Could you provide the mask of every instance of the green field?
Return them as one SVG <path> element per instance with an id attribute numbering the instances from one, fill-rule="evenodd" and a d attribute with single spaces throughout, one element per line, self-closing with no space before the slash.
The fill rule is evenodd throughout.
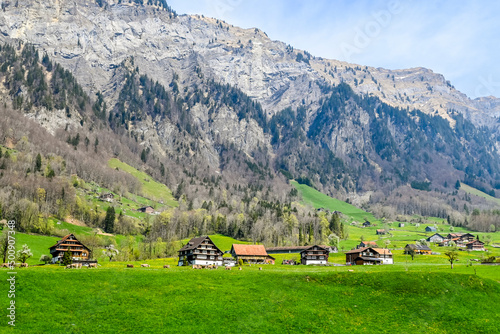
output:
<path id="1" fill-rule="evenodd" d="M 352 205 L 334 198 L 328 196 L 308 186 L 303 184 L 299 184 L 295 181 L 291 181 L 291 184 L 299 191 L 301 195 L 303 200 L 303 204 L 308 204 L 312 205 L 315 209 L 322 208 L 328 209 L 331 211 L 340 211 L 345 215 L 359 222 L 364 222 L 366 218 L 371 222 L 376 221 L 372 214 L 362 210 Z"/>
<path id="2" fill-rule="evenodd" d="M 115 158 L 109 160 L 108 165 L 112 168 L 117 168 L 126 172 L 130 174 L 136 178 L 142 185 L 142 191 L 144 196 L 154 201 L 158 201 L 162 200 L 164 204 L 168 205 L 172 207 L 177 207 L 178 203 L 173 196 L 171 190 L 167 186 L 156 181 L 150 176 L 144 172 L 140 171 L 121 161 Z"/>
<path id="3" fill-rule="evenodd" d="M 475 188 L 469 186 L 461 182 L 460 189 L 470 194 L 477 196 L 482 197 L 486 199 L 496 203 L 496 204 L 500 205 L 500 199 L 498 198 L 493 197 Z"/>
<path id="4" fill-rule="evenodd" d="M 195 270 L 184 267 L 162 269 L 158 267 L 128 269 L 104 266 L 96 269 L 67 270 L 52 266 L 18 269 L 16 292 L 16 331 L 26 333 L 188 333 L 195 332 L 228 333 L 451 333 L 497 333 L 500 320 L 500 284 L 488 278 L 498 274 L 498 268 L 477 265 L 477 276 L 469 267 L 459 266 L 451 272 L 448 266 L 412 266 L 407 272 L 403 266 L 367 266 L 351 267 L 355 272 L 348 272 L 346 267 L 265 266 L 263 272 L 254 267 L 245 266 L 243 270 Z M 7 328 L 5 320 L 0 326 L 3 333 L 15 332 Z M 1 298 L 4 311 L 8 302 L 6 292 Z M 7 280 L 2 280 L 1 291 L 8 291 Z M 48 316 L 56 309 L 57 316 Z"/>

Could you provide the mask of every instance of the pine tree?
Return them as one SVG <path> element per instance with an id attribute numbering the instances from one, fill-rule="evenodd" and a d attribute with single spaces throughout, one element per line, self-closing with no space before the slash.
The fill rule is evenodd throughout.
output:
<path id="1" fill-rule="evenodd" d="M 40 154 L 39 153 L 36 157 L 35 166 L 35 172 L 39 172 L 41 171 L 42 163 L 42 159 Z"/>
<path id="2" fill-rule="evenodd" d="M 111 207 L 108 207 L 104 221 L 104 229 L 106 233 L 113 233 L 114 227 L 115 215 L 115 211 L 114 207 L 110 206 Z"/>
<path id="3" fill-rule="evenodd" d="M 67 265 L 71 264 L 73 260 L 72 257 L 72 252 L 70 251 L 66 251 L 63 256 L 61 263 L 66 266 Z"/>

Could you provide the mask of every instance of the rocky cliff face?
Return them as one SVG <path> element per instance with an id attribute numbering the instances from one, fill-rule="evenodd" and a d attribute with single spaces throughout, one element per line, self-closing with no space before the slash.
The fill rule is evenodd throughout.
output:
<path id="1" fill-rule="evenodd" d="M 14 43 L 18 40 L 31 43 L 71 71 L 91 96 L 101 91 L 111 109 L 116 105 L 124 85 L 125 71 L 135 70 L 171 90 L 176 89 L 185 102 L 178 108 L 186 110 L 197 132 L 188 134 L 171 119 L 150 114 L 127 125 L 128 130 L 140 134 L 144 145 L 163 153 L 176 151 L 175 137 L 181 138 L 190 143 L 192 155 L 194 147 L 213 168 L 217 169 L 221 162 L 217 144 L 230 143 L 247 154 L 264 149 L 272 155 L 279 150 L 268 130 L 254 118 L 240 117 L 235 109 L 220 101 L 207 86 L 211 83 L 227 84 L 239 90 L 261 105 L 268 120 L 287 108 L 303 108 L 305 112 L 303 133 L 309 131 L 308 127 L 316 121 L 324 101 L 332 92 L 327 88 L 342 82 L 349 84 L 356 93 L 366 96 L 374 96 L 391 106 L 421 110 L 426 114 L 440 116 L 455 127 L 455 113 L 462 113 L 475 124 L 499 128 L 500 100 L 493 98 L 471 99 L 455 89 L 443 76 L 424 68 L 389 70 L 318 58 L 280 42 L 270 40 L 265 33 L 257 29 L 242 29 L 218 20 L 199 16 L 177 15 L 163 6 L 161 1 L 155 1 L 156 5 L 138 5 L 134 1 L 52 0 L 40 2 L 19 0 L 15 2 L 4 1 L 4 10 L 0 19 L 0 41 Z M 349 116 L 334 124 L 327 124 L 330 130 L 316 141 L 347 162 L 366 158 L 366 163 L 381 173 L 380 161 L 366 151 L 374 151 L 375 143 L 370 143 L 375 119 L 386 116 L 372 114 L 355 103 L 349 110 Z M 408 135 L 389 119 L 384 126 L 395 139 Z M 189 103 L 187 97 L 193 94 L 201 94 L 206 101 Z M 491 137 L 498 151 L 498 140 Z M 419 121 L 413 113 L 410 118 Z"/>
<path id="2" fill-rule="evenodd" d="M 322 95 L 315 81 L 337 84 L 341 81 L 349 83 L 358 93 L 375 95 L 388 104 L 404 107 L 417 108 L 428 113 L 437 113 L 448 119 L 448 109 L 452 108 L 475 116 L 479 123 L 482 118 L 499 117 L 500 111 L 498 99 L 482 99 L 472 100 L 458 91 L 442 76 L 424 68 L 401 70 L 390 70 L 313 57 L 281 42 L 270 40 L 265 33 L 257 29 L 242 29 L 218 20 L 199 16 L 177 16 L 159 6 L 144 6 L 124 1 L 120 4 L 116 1 L 102 1 L 103 5 L 99 6 L 96 1 L 51 0 L 42 2 L 19 1 L 17 7 L 11 2 L 5 2 L 6 6 L 0 21 L 0 31 L 3 40 L 19 39 L 30 42 L 48 52 L 54 59 L 73 71 L 89 92 L 104 91 L 110 93 L 108 85 L 114 69 L 131 54 L 141 71 L 165 85 L 169 85 L 174 71 L 180 76 L 182 84 L 189 85 L 192 81 L 193 67 L 198 66 L 204 75 L 239 88 L 248 95 L 261 103 L 270 115 L 289 106 L 296 107 L 304 104 L 313 111 Z"/>

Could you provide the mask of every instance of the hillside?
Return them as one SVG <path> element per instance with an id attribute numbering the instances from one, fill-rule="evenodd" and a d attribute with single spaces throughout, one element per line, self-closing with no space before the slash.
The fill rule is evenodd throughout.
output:
<path id="1" fill-rule="evenodd" d="M 331 197 L 324 194 L 305 184 L 300 184 L 295 181 L 291 181 L 291 183 L 300 193 L 304 204 L 310 204 L 316 209 L 327 209 L 332 212 L 338 211 L 352 219 L 356 220 L 359 222 L 364 222 L 365 220 L 374 221 L 376 220 L 371 213 L 366 212 L 350 204 Z"/>
<path id="2" fill-rule="evenodd" d="M 428 197 L 437 204 L 430 214 L 416 206 L 412 209 L 423 215 L 447 215 L 454 211 L 462 211 L 465 203 L 452 201 L 453 184 L 458 180 L 496 194 L 500 178 L 499 170 L 497 104 L 491 101 L 471 100 L 456 90 L 442 76 L 422 68 L 393 71 L 319 58 L 278 41 L 272 41 L 260 30 L 235 27 L 219 20 L 199 16 L 177 15 L 165 2 L 131 3 L 104 0 L 80 6 L 64 0 L 51 7 L 40 3 L 22 3 L 17 6 L 6 5 L 4 15 L 0 20 L 0 40 L 15 44 L 19 40 L 36 44 L 41 55 L 46 52 L 76 77 L 91 99 L 98 96 L 93 112 L 115 132 L 135 140 L 138 146 L 131 150 L 151 167 L 156 180 L 162 164 L 167 175 L 160 175 L 172 190 L 179 185 L 181 179 L 208 179 L 219 176 L 229 185 L 272 184 L 275 191 L 284 188 L 283 180 L 277 173 L 282 170 L 293 178 L 307 177 L 323 192 L 343 200 L 372 191 L 406 195 L 400 200 L 408 204 L 416 190 L 429 190 Z M 65 127 L 64 122 L 43 121 L 46 117 L 34 117 L 51 131 Z M 375 195 L 367 205 L 391 205 L 392 201 L 379 201 Z M 184 185 L 187 197 L 198 188 Z M 482 209 L 490 209 L 492 204 L 484 200 Z M 44 24 L 49 17 L 54 19 L 51 25 Z"/>

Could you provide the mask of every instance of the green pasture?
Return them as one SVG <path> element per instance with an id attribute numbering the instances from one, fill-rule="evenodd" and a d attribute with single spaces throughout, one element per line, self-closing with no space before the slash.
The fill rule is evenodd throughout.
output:
<path id="1" fill-rule="evenodd" d="M 352 219 L 362 223 L 365 221 L 365 218 L 372 222 L 376 221 L 372 214 L 362 210 L 352 205 L 334 198 L 328 196 L 318 191 L 313 188 L 303 184 L 299 184 L 295 181 L 291 181 L 291 184 L 299 191 L 301 195 L 303 200 L 303 204 L 311 204 L 315 209 L 322 208 L 328 209 L 331 211 L 339 211 L 348 216 Z"/>
<path id="2" fill-rule="evenodd" d="M 460 189 L 470 194 L 477 196 L 482 197 L 490 201 L 494 202 L 499 205 L 500 205 L 500 199 L 498 198 L 493 197 L 475 188 L 469 186 L 461 182 Z"/>
<path id="3" fill-rule="evenodd" d="M 124 171 L 130 174 L 136 178 L 142 185 L 142 191 L 144 196 L 152 200 L 157 201 L 163 200 L 164 204 L 173 207 L 177 207 L 178 203 L 173 196 L 171 190 L 167 186 L 156 181 L 150 176 L 144 172 L 140 171 L 125 163 L 115 158 L 109 160 L 108 165 L 112 168 L 116 168 Z"/>
<path id="4" fill-rule="evenodd" d="M 203 332 L 230 333 L 415 333 L 497 333 L 500 320 L 500 289 L 498 267 L 457 265 L 453 270 L 444 265 L 329 267 L 319 267 L 266 265 L 261 272 L 256 266 L 246 266 L 241 270 L 196 270 L 186 267 L 161 268 L 162 263 L 158 262 L 150 268 L 124 268 L 124 263 L 92 269 L 67 270 L 60 267 L 48 266 L 18 269 L 16 277 L 16 329 L 7 328 L 6 320 L 0 324 L 0 332 L 47 333 L 180 333 Z M 0 298 L 4 315 L 9 301 L 5 292 Z M 1 280 L 0 287 L 4 292 L 8 290 L 7 280 Z M 48 316 L 49 309 L 57 311 L 57 316 Z"/>

